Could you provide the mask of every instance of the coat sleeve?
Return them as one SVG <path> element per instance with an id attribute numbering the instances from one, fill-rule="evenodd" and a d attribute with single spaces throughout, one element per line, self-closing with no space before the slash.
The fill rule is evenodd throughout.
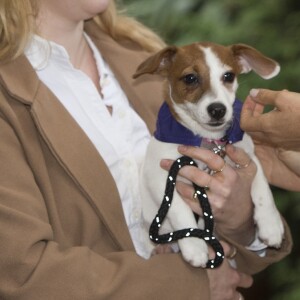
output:
<path id="1" fill-rule="evenodd" d="M 42 192 L 38 187 L 33 173 L 27 161 L 24 150 L 14 130 L 0 114 L 0 238 L 0 299 L 56 299 L 81 299 L 97 300 L 109 299 L 209 299 L 209 288 L 206 270 L 191 267 L 183 261 L 180 255 L 172 254 L 155 256 L 148 260 L 144 260 L 133 252 L 120 251 L 101 255 L 84 246 L 64 248 L 56 242 L 55 233 L 51 225 Z"/>
<path id="2" fill-rule="evenodd" d="M 291 252 L 293 244 L 291 233 L 289 228 L 285 220 L 283 218 L 284 230 L 284 235 L 282 244 L 279 249 L 271 248 L 267 248 L 264 256 L 260 257 L 257 253 L 247 249 L 243 246 L 230 239 L 225 236 L 223 236 L 220 238 L 226 241 L 237 249 L 237 254 L 235 258 L 238 270 L 246 273 L 251 275 L 259 272 L 263 270 L 272 264 L 278 262 L 288 255 Z"/>

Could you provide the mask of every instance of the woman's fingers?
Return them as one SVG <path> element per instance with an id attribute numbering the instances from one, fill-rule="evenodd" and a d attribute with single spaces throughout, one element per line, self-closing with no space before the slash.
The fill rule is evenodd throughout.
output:
<path id="1" fill-rule="evenodd" d="M 210 150 L 208 149 L 196 147 L 180 146 L 178 148 L 179 153 L 193 158 L 197 160 L 201 161 L 207 165 L 211 170 L 215 170 L 216 171 L 221 170 L 224 166 L 224 160 L 219 156 L 214 153 Z"/>
<path id="2" fill-rule="evenodd" d="M 224 241 L 220 241 L 221 244 L 223 248 L 225 257 L 228 259 L 234 259 L 237 253 L 237 249 L 233 246 Z M 239 281 L 238 285 L 239 287 L 248 288 L 253 284 L 253 279 L 251 276 L 244 273 L 238 272 Z"/>
<path id="3" fill-rule="evenodd" d="M 246 170 L 246 168 L 248 172 L 253 173 L 256 171 L 256 166 L 255 164 L 250 157 L 243 149 L 236 147 L 232 145 L 227 145 L 226 148 L 226 153 L 231 160 L 235 163 L 235 168 L 239 170 Z"/>
<path id="4" fill-rule="evenodd" d="M 253 283 L 253 279 L 252 276 L 249 275 L 244 273 L 239 272 L 240 280 L 239 287 L 243 288 L 247 288 L 251 287 Z"/>
<path id="5" fill-rule="evenodd" d="M 278 91 L 269 90 L 265 89 L 251 89 L 249 94 L 251 98 L 255 100 L 255 101 L 264 105 L 271 105 L 275 106 L 276 104 L 276 99 L 277 99 L 280 92 Z"/>
<path id="6" fill-rule="evenodd" d="M 191 166 L 185 166 L 180 170 L 179 175 L 198 185 L 202 187 L 209 186 L 211 189 L 211 176 L 205 172 L 195 167 Z M 166 170 L 169 170 L 173 162 L 172 160 L 162 160 L 160 166 Z M 223 161 L 221 158 L 220 159 Z"/>

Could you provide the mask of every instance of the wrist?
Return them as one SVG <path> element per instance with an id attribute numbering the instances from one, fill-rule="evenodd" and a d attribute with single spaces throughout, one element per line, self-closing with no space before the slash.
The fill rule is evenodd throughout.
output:
<path id="1" fill-rule="evenodd" d="M 224 227 L 220 226 L 216 226 L 216 231 L 217 235 L 220 235 L 228 238 L 244 246 L 248 246 L 249 245 L 255 240 L 256 234 L 256 227 L 253 220 L 251 220 L 237 227 L 233 228 Z"/>

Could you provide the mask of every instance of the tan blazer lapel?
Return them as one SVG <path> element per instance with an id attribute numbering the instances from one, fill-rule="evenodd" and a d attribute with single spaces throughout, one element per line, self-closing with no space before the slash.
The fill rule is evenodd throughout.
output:
<path id="1" fill-rule="evenodd" d="M 133 245 L 126 224 L 120 199 L 113 179 L 106 165 L 88 138 L 79 126 L 56 98 L 45 85 L 41 83 L 25 57 L 21 57 L 15 62 L 5 66 L 1 70 L 0 75 L 9 92 L 15 97 L 26 104 L 31 106 L 31 110 L 32 116 L 37 128 L 53 153 L 61 165 L 82 191 L 99 216 L 107 226 L 117 244 L 119 244 L 121 249 L 133 249 Z"/>

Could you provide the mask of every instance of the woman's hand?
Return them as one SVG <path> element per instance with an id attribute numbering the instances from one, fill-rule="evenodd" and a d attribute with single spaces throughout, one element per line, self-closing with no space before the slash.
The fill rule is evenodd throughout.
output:
<path id="1" fill-rule="evenodd" d="M 238 271 L 230 265 L 230 259 L 234 258 L 236 252 L 235 248 L 230 246 L 227 242 L 221 241 L 222 246 L 224 251 L 225 258 L 222 264 L 218 268 L 212 269 L 207 269 L 207 274 L 209 279 L 210 295 L 210 300 L 242 300 L 243 298 L 241 294 L 237 290 L 237 288 L 249 288 L 253 282 L 253 278 L 249 275 Z M 169 244 L 161 244 L 156 247 L 151 255 L 166 254 L 174 252 Z M 215 255 L 212 249 L 209 247 L 209 254 L 211 260 Z"/>
<path id="2" fill-rule="evenodd" d="M 244 299 L 241 294 L 237 290 L 237 288 L 249 288 L 253 282 L 253 278 L 249 275 L 238 271 L 230 265 L 228 258 L 230 257 L 234 250 L 227 243 L 221 242 L 225 254 L 225 258 L 221 266 L 215 269 L 207 271 L 209 279 L 210 285 L 210 289 L 211 293 L 210 298 L 212 300 L 240 300 Z"/>
<path id="3" fill-rule="evenodd" d="M 241 127 L 251 135 L 256 140 L 264 144 L 270 145 L 274 147 L 278 147 L 289 150 L 300 150 L 300 93 L 290 92 L 286 90 L 280 91 L 275 91 L 263 89 L 253 89 L 245 101 L 243 107 L 241 115 Z M 263 113 L 265 105 L 272 105 L 274 108 L 271 112 Z"/>
<path id="4" fill-rule="evenodd" d="M 189 181 L 203 187 L 208 186 L 209 188 L 207 192 L 208 198 L 211 206 L 215 221 L 216 231 L 225 235 L 244 245 L 248 245 L 253 239 L 255 230 L 253 219 L 253 205 L 250 193 L 251 186 L 256 170 L 256 165 L 252 162 L 247 154 L 241 149 L 228 145 L 226 148 L 226 152 L 230 159 L 237 164 L 243 166 L 248 165 L 245 168 L 235 169 L 225 163 L 223 159 L 218 155 L 209 150 L 203 148 L 180 146 L 178 151 L 182 154 L 203 162 L 212 170 L 223 170 L 216 173 L 212 176 L 197 168 L 188 166 L 182 168 L 178 174 Z M 185 201 L 189 204 L 193 211 L 200 215 L 203 215 L 198 200 L 194 199 L 194 189 L 192 185 L 181 182 L 176 184 L 177 190 Z M 163 160 L 161 166 L 168 171 L 174 161 Z"/>

